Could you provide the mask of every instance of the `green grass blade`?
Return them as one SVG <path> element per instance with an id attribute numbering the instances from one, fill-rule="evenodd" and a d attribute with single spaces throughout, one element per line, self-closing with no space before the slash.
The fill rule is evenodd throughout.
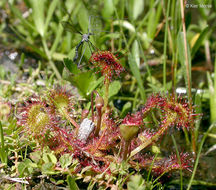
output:
<path id="1" fill-rule="evenodd" d="M 39 34 L 43 37 L 44 35 L 45 30 L 43 29 L 45 29 L 44 18 L 44 10 L 45 0 L 31 0 L 31 4 L 33 11 L 33 18 L 35 25 L 36 28 Z"/>
<path id="2" fill-rule="evenodd" d="M 140 53 L 139 49 L 139 45 L 137 40 L 135 40 L 132 46 L 132 54 L 138 67 L 140 67 L 140 56 L 139 51 Z"/>
<path id="3" fill-rule="evenodd" d="M 88 11 L 84 5 L 81 5 L 79 10 L 78 19 L 79 24 L 83 32 L 87 32 L 88 31 L 89 23 L 89 16 Z"/>
<path id="4" fill-rule="evenodd" d="M 202 102 L 200 94 L 197 93 L 195 96 L 195 102 L 196 108 L 195 106 L 195 111 L 197 114 L 201 114 L 202 112 Z M 195 122 L 195 138 L 197 141 L 199 133 L 199 128 L 201 123 L 201 119 L 198 118 L 198 121 Z"/>
<path id="5" fill-rule="evenodd" d="M 183 32 L 179 32 L 177 39 L 178 55 L 181 65 L 182 69 L 182 72 L 184 76 L 186 86 L 188 97 L 190 97 L 189 94 L 189 88 L 188 88 L 189 86 L 187 78 L 186 64 L 185 63 L 186 61 L 185 54 L 184 37 Z M 188 56 L 189 70 L 189 78 L 191 84 L 191 61 L 189 44 L 187 42 L 187 52 Z"/>
<path id="6" fill-rule="evenodd" d="M 198 166 L 200 156 L 202 148 L 206 138 L 211 130 L 216 126 L 216 123 L 213 123 L 209 128 L 206 133 L 205 133 L 199 146 L 199 148 L 197 154 L 196 160 L 194 166 L 194 167 L 191 178 L 188 185 L 187 190 L 189 190 L 191 187 L 193 180 L 195 176 L 196 171 Z"/>
<path id="7" fill-rule="evenodd" d="M 63 31 L 63 27 L 62 27 L 61 23 L 59 23 L 58 28 L 55 39 L 52 46 L 50 50 L 51 58 L 53 54 L 56 50 L 59 43 L 62 38 L 61 39 Z"/>
<path id="8" fill-rule="evenodd" d="M 5 149 L 4 140 L 4 138 L 3 129 L 1 121 L 0 122 L 0 133 L 1 145 L 0 154 L 1 162 L 3 163 L 7 163 L 7 153 Z"/>
<path id="9" fill-rule="evenodd" d="M 47 31 L 47 29 L 53 14 L 59 1 L 57 0 L 53 0 L 49 6 L 48 13 L 47 11 L 47 16 L 45 21 L 44 30 L 45 35 Z"/>
<path id="10" fill-rule="evenodd" d="M 143 83 L 140 72 L 135 59 L 132 54 L 129 54 L 128 58 L 129 60 L 129 66 L 131 70 L 132 73 L 136 79 L 140 90 L 141 96 L 143 101 L 145 102 L 146 98 L 145 90 L 143 84 Z"/>
<path id="11" fill-rule="evenodd" d="M 146 21 L 148 18 L 150 14 L 150 11 L 148 11 L 146 15 L 145 13 L 145 15 L 139 24 L 136 30 L 137 31 L 139 31 L 143 26 L 146 22 Z M 133 42 L 137 35 L 137 33 L 133 33 L 133 34 L 128 41 L 127 47 L 129 48 L 130 46 Z M 154 3 L 153 7 L 156 7 L 159 2 L 160 4 L 160 1 L 156 0 Z"/>
<path id="12" fill-rule="evenodd" d="M 215 122 L 216 120 L 216 101 L 215 96 L 216 98 L 215 94 L 215 90 L 214 85 L 209 72 L 207 72 L 207 77 L 209 89 L 210 101 L 210 112 L 211 122 Z"/>
<path id="13" fill-rule="evenodd" d="M 114 2 L 111 0 L 104 0 L 104 1 L 103 5 L 104 3 L 103 12 L 102 10 L 103 17 L 108 18 L 112 16 L 114 12 Z"/>
<path id="14" fill-rule="evenodd" d="M 28 46 L 36 53 L 42 57 L 43 58 L 47 59 L 47 58 L 46 54 L 37 47 L 29 42 L 26 38 L 21 35 L 15 28 L 11 26 L 12 27 L 10 27 L 13 32 Z"/>
<path id="15" fill-rule="evenodd" d="M 163 84 L 164 90 L 166 93 L 167 88 L 166 77 L 166 62 L 167 58 L 166 60 L 167 54 L 167 45 L 168 29 L 168 20 L 170 8 L 170 0 L 168 0 L 167 7 L 166 17 L 165 30 L 164 44 L 164 48 L 163 57 L 164 58 L 163 65 Z"/>
<path id="16" fill-rule="evenodd" d="M 21 13 L 18 8 L 17 8 L 13 5 L 9 3 L 9 6 L 14 15 L 19 19 L 24 26 L 26 26 L 30 31 L 34 30 L 32 31 L 36 31 L 36 28 L 33 26 L 35 25 L 33 25 L 25 19 L 23 17 Z"/>
<path id="17" fill-rule="evenodd" d="M 162 4 L 158 4 L 157 8 L 155 7 L 153 7 L 153 2 L 155 1 L 151 1 L 150 13 L 148 21 L 147 30 L 147 36 L 152 40 L 154 39 L 157 27 L 158 27 L 161 15 L 162 9 Z"/>
<path id="18" fill-rule="evenodd" d="M 209 32 L 209 27 L 206 27 L 200 34 L 198 38 L 191 51 L 191 54 L 192 60 L 193 58 L 195 55 L 195 54 L 199 48 L 202 44 L 206 37 Z"/>

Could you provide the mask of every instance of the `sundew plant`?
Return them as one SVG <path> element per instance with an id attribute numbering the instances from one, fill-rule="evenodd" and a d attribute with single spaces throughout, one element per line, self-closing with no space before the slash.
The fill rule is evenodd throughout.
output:
<path id="1" fill-rule="evenodd" d="M 216 185 L 214 168 L 215 156 L 215 93 L 216 83 L 214 70 L 215 66 L 215 14 L 216 4 L 212 1 L 165 0 L 159 1 L 130 0 L 79 1 L 75 0 L 54 1 L 44 0 L 23 0 L 9 1 L 3 0 L 0 4 L 0 38 L 2 42 L 0 54 L 0 189 L 69 189 L 73 190 L 84 189 L 127 189 L 131 190 L 138 189 L 214 189 Z"/>

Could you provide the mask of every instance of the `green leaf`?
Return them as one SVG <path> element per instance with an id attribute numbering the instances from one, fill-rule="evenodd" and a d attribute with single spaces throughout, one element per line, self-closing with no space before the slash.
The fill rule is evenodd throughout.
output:
<path id="1" fill-rule="evenodd" d="M 49 163 L 44 163 L 41 168 L 42 173 L 47 174 L 54 174 L 55 173 L 54 168 L 54 164 L 51 162 L 47 162 Z"/>
<path id="2" fill-rule="evenodd" d="M 75 63 L 74 65 L 74 63 L 71 59 L 67 58 L 64 58 L 64 64 L 65 66 L 68 70 L 69 71 L 74 74 L 79 74 L 80 72 L 80 71 L 77 66 Z"/>
<path id="3" fill-rule="evenodd" d="M 121 88 L 121 84 L 120 81 L 114 81 L 110 84 L 109 89 L 109 98 L 117 94 Z"/>
<path id="4" fill-rule="evenodd" d="M 145 185 L 145 181 L 142 177 L 141 175 L 133 175 L 135 176 L 131 176 L 130 179 L 130 180 L 127 185 L 128 189 L 129 190 L 142 190 L 147 189 Z"/>
<path id="5" fill-rule="evenodd" d="M 65 183 L 64 182 L 64 180 L 58 180 L 56 183 L 57 185 Z"/>
<path id="6" fill-rule="evenodd" d="M 128 7 L 127 5 L 128 11 L 128 12 L 130 20 L 136 20 L 141 13 L 143 13 L 144 7 L 144 0 L 132 0 L 128 1 Z"/>
<path id="7" fill-rule="evenodd" d="M 195 96 L 195 105 L 196 105 L 195 109 L 195 113 L 200 114 L 202 113 L 202 104 L 201 95 L 197 92 Z M 195 122 L 195 139 L 197 140 L 198 138 L 200 125 L 201 123 L 201 118 L 197 118 L 199 119 Z"/>
<path id="8" fill-rule="evenodd" d="M 34 163 L 31 163 L 33 162 L 29 159 L 25 159 L 24 161 L 18 164 L 18 169 L 20 176 L 24 176 L 27 175 L 32 174 L 33 170 L 33 168 L 35 168 L 38 166 Z"/>
<path id="9" fill-rule="evenodd" d="M 143 14 L 144 6 L 144 0 L 134 0 L 133 3 L 134 3 L 133 6 L 133 18 L 135 21 L 142 12 Z"/>
<path id="10" fill-rule="evenodd" d="M 55 155 L 52 153 L 44 153 L 43 156 L 43 161 L 46 163 L 53 162 L 51 163 L 55 164 L 57 163 L 57 159 Z"/>
<path id="11" fill-rule="evenodd" d="M 57 182 L 54 178 L 50 178 L 50 181 L 55 184 L 57 185 L 62 184 L 66 181 L 63 180 L 57 180 Z"/>
<path id="12" fill-rule="evenodd" d="M 211 115 L 210 113 L 211 118 L 211 122 L 214 123 L 216 120 L 216 98 L 214 84 L 212 80 L 209 72 L 207 72 L 207 77 L 209 90 L 210 100 L 210 111 Z"/>
<path id="13" fill-rule="evenodd" d="M 139 49 L 139 45 L 137 41 L 138 40 L 135 40 L 132 46 L 132 54 L 136 63 L 139 69 L 140 65 L 140 58 Z"/>
<path id="14" fill-rule="evenodd" d="M 71 177 L 69 174 L 67 177 L 67 182 L 69 186 L 69 189 L 72 190 L 79 190 L 79 189 L 75 181 L 74 177 Z"/>
<path id="15" fill-rule="evenodd" d="M 160 19 L 162 11 L 162 5 L 159 3 L 157 7 L 157 10 L 154 6 L 153 8 L 153 3 L 151 9 L 150 8 L 150 13 L 148 21 L 147 30 L 147 35 L 150 39 L 154 39 L 156 30 L 159 24 Z"/>
<path id="16" fill-rule="evenodd" d="M 143 84 L 143 83 L 139 69 L 135 60 L 135 59 L 132 54 L 129 54 L 128 60 L 129 62 L 129 66 L 133 75 L 136 79 L 140 90 L 142 100 L 145 101 L 146 99 L 145 90 Z"/>
<path id="17" fill-rule="evenodd" d="M 22 176 L 23 176 L 25 170 L 27 166 L 22 162 L 18 164 L 18 171 L 21 177 Z"/>
<path id="18" fill-rule="evenodd" d="M 62 168 L 67 168 L 70 164 L 71 166 L 72 160 L 72 156 L 69 154 L 65 154 L 61 156 L 59 160 Z"/>
<path id="19" fill-rule="evenodd" d="M 125 116 L 131 108 L 132 105 L 131 102 L 128 102 L 123 106 L 120 117 L 122 118 L 125 117 Z"/>
<path id="20" fill-rule="evenodd" d="M 50 52 L 51 56 L 55 59 L 55 57 L 53 57 L 57 54 L 55 52 L 59 44 L 59 43 L 62 39 L 63 28 L 60 22 L 57 27 L 58 27 L 58 30 L 56 32 L 55 36 L 56 36 L 51 48 Z M 71 42 L 66 41 L 68 42 L 67 43 L 70 47 Z"/>
<path id="21" fill-rule="evenodd" d="M 46 33 L 47 29 L 53 14 L 56 8 L 57 4 L 59 1 L 57 0 L 53 0 L 49 6 L 49 7 L 46 18 L 44 28 L 44 33 Z"/>
<path id="22" fill-rule="evenodd" d="M 45 30 L 44 17 L 44 10 L 45 0 L 31 0 L 31 4 L 33 12 L 33 18 L 35 25 L 36 28 L 39 34 L 43 37 L 44 35 Z"/>
<path id="23" fill-rule="evenodd" d="M 206 27 L 200 34 L 197 40 L 196 41 L 196 42 L 193 47 L 191 51 L 191 56 L 192 58 L 196 55 L 195 54 L 199 48 L 202 44 L 206 37 L 209 32 L 209 27 Z"/>
<path id="24" fill-rule="evenodd" d="M 188 86 L 187 73 L 185 61 L 186 61 L 185 54 L 184 37 L 183 32 L 179 32 L 178 36 L 177 37 L 177 43 L 178 51 L 178 55 L 182 68 L 182 70 L 184 77 L 187 88 L 187 94 L 188 92 Z M 187 42 L 187 51 L 188 59 L 190 80 L 191 82 L 191 57 L 189 44 Z"/>
<path id="25" fill-rule="evenodd" d="M 104 76 L 101 77 L 92 83 L 92 87 L 91 85 L 89 89 L 89 94 L 94 90 L 102 83 L 103 83 L 104 79 Z"/>
<path id="26" fill-rule="evenodd" d="M 154 25 L 155 21 L 155 17 L 156 13 L 155 8 L 151 8 L 151 9 L 148 21 L 147 30 L 147 34 L 149 38 L 153 39 L 154 35 L 153 31 L 154 29 L 155 23 Z"/>
<path id="27" fill-rule="evenodd" d="M 104 0 L 103 2 L 104 6 L 102 11 L 103 17 L 108 18 L 112 16 L 114 12 L 114 5 L 113 0 Z"/>
<path id="28" fill-rule="evenodd" d="M 17 7 L 9 3 L 10 8 L 14 14 L 15 14 L 17 18 L 19 18 L 23 25 L 26 26 L 31 32 L 31 30 L 36 31 L 36 28 L 29 22 L 25 19 L 23 17 L 21 13 L 18 8 L 15 8 Z"/>
<path id="29" fill-rule="evenodd" d="M 88 31 L 89 23 L 89 17 L 88 12 L 84 5 L 82 5 L 79 10 L 78 19 L 79 24 L 82 30 L 82 31 L 86 33 Z"/>
<path id="30" fill-rule="evenodd" d="M 40 151 L 36 151 L 31 153 L 30 152 L 30 157 L 34 162 L 39 163 L 39 162 L 41 159 L 41 152 Z"/>
<path id="31" fill-rule="evenodd" d="M 6 164 L 8 160 L 7 155 L 8 157 L 7 152 L 5 148 L 4 141 L 4 136 L 3 129 L 1 121 L 0 122 L 0 137 L 1 141 L 0 152 L 0 156 L 1 162 Z"/>
<path id="32" fill-rule="evenodd" d="M 85 97 L 88 97 L 95 88 L 103 81 L 103 77 L 97 79 L 94 73 L 90 71 L 86 71 L 88 72 L 83 72 L 77 75 L 70 76 L 69 80 L 73 85 L 77 87 L 81 95 Z"/>

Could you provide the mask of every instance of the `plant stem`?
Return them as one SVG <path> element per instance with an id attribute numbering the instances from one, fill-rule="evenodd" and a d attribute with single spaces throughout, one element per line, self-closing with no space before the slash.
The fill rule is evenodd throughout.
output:
<path id="1" fill-rule="evenodd" d="M 2 163 L 7 163 L 7 152 L 5 150 L 4 139 L 3 128 L 0 120 L 0 132 L 1 146 L 0 159 Z"/>
<path id="2" fill-rule="evenodd" d="M 104 102 L 104 108 L 103 113 L 106 113 L 107 108 L 108 104 L 109 94 L 109 86 L 110 82 L 108 77 L 106 77 L 105 82 L 105 87 Z"/>
<path id="3" fill-rule="evenodd" d="M 93 100 L 94 90 L 91 94 L 91 106 L 92 118 L 92 122 L 94 122 L 94 106 L 93 108 L 94 105 Z"/>
<path id="4" fill-rule="evenodd" d="M 73 126 L 75 126 L 78 130 L 79 126 L 71 117 L 70 117 L 68 112 L 66 111 L 64 111 L 64 114 L 65 118 L 71 122 Z"/>
<path id="5" fill-rule="evenodd" d="M 123 148 L 123 160 L 126 160 L 127 159 L 128 151 L 129 146 L 131 141 L 125 141 Z"/>
<path id="6" fill-rule="evenodd" d="M 153 137 L 147 140 L 142 144 L 131 152 L 130 157 L 132 157 L 138 153 L 153 142 L 157 140 L 168 128 L 169 124 L 168 125 L 164 125 Z"/>
<path id="7" fill-rule="evenodd" d="M 166 84 L 166 60 L 167 48 L 167 44 L 168 28 L 168 21 L 170 6 L 170 0 L 168 0 L 167 8 L 166 17 L 165 30 L 164 45 L 164 50 L 163 57 L 164 55 L 163 68 L 163 83 L 164 91 L 168 90 L 167 89 Z"/>
<path id="8" fill-rule="evenodd" d="M 189 104 L 190 110 L 194 109 L 192 107 L 192 102 L 191 85 L 190 68 L 188 58 L 188 51 L 187 47 L 186 32 L 185 22 L 184 11 L 184 7 L 183 0 L 180 0 L 181 8 L 181 14 L 183 30 L 184 39 L 184 43 L 185 59 L 186 71 L 188 87 L 188 94 Z M 196 152 L 196 148 L 195 133 L 192 129 L 191 131 L 192 137 L 192 148 L 194 153 Z"/>
<path id="9" fill-rule="evenodd" d="M 56 75 L 56 77 L 60 80 L 62 80 L 62 78 L 58 70 L 55 65 L 51 59 L 50 51 L 49 50 L 47 46 L 47 44 L 44 38 L 42 38 L 42 42 L 46 55 L 48 59 L 48 62 L 51 67 Z"/>
<path id="10" fill-rule="evenodd" d="M 100 109 L 97 109 L 98 114 L 97 117 L 97 126 L 96 127 L 95 136 L 98 136 L 99 134 L 100 128 L 101 128 L 102 114 L 102 108 L 98 108 Z"/>
<path id="11" fill-rule="evenodd" d="M 171 135 L 172 139 L 174 145 L 176 150 L 176 154 L 178 159 L 179 164 L 182 166 L 181 160 L 177 145 L 176 141 L 173 135 Z M 180 186 L 181 190 L 183 190 L 183 181 L 182 168 L 180 168 Z"/>
<path id="12" fill-rule="evenodd" d="M 106 130 L 107 129 L 103 130 L 103 132 L 96 146 L 95 147 L 95 148 L 92 152 L 92 154 L 94 154 L 100 145 L 105 134 Z"/>
<path id="13" fill-rule="evenodd" d="M 207 137 L 209 133 L 216 125 L 216 123 L 213 123 L 208 129 L 206 133 L 204 135 L 200 143 L 199 148 L 197 154 L 196 160 L 194 166 L 193 172 L 192 173 L 191 178 L 188 185 L 187 190 L 188 190 L 190 189 L 196 173 L 197 168 L 199 161 L 200 156 L 202 148 L 206 138 L 207 138 Z"/>

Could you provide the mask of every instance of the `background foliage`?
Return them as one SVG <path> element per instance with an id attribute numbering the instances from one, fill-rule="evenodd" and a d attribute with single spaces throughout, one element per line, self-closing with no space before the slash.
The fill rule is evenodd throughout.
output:
<path id="1" fill-rule="evenodd" d="M 62 1 L 54 0 L 1 0 L 0 5 L 0 101 L 10 100 L 15 105 L 17 101 L 22 100 L 33 93 L 37 94 L 44 92 L 46 88 L 50 89 L 55 84 L 68 85 L 84 108 L 89 108 L 90 95 L 93 90 L 100 89 L 99 93 L 103 96 L 103 78 L 91 71 L 80 74 L 73 65 L 72 60 L 75 54 L 75 48 L 82 38 L 79 34 L 67 31 L 60 22 L 65 21 L 72 21 L 74 29 L 86 33 L 89 27 L 97 28 L 97 34 L 90 37 L 91 41 L 98 50 L 109 50 L 114 53 L 118 53 L 121 64 L 127 69 L 121 79 L 112 81 L 110 88 L 110 94 L 109 101 L 111 106 L 115 108 L 122 119 L 129 112 L 135 112 L 146 100 L 150 94 L 160 92 L 177 95 L 182 94 L 191 102 L 195 104 L 196 113 L 202 113 L 202 120 L 195 121 L 194 132 L 179 132 L 174 136 L 179 145 L 183 144 L 185 139 L 187 143 L 186 150 L 193 150 L 191 134 L 194 134 L 194 142 L 198 153 L 197 165 L 199 162 L 198 172 L 194 169 L 195 180 L 189 181 L 195 185 L 203 184 L 203 188 L 215 186 L 215 131 L 214 124 L 216 120 L 216 82 L 215 67 L 216 63 L 215 52 L 216 47 L 215 18 L 216 2 L 209 0 L 204 1 L 198 0 L 184 1 L 184 20 L 182 20 L 182 12 L 181 0 L 172 1 L 168 0 L 152 0 L 148 1 L 140 0 L 82 0 L 66 0 Z M 20 140 L 19 131 L 16 127 L 16 122 L 14 118 L 6 119 L 0 111 L 1 126 L 0 124 L 1 135 L 0 170 L 4 167 L 3 163 L 8 163 L 11 168 L 11 174 L 19 171 L 20 177 L 30 175 L 36 165 L 28 157 L 28 147 L 34 148 L 35 144 L 27 141 Z M 139 175 L 134 175 L 128 185 L 129 190 L 146 187 L 145 180 Z M 91 52 L 87 44 L 84 44 L 85 53 L 81 65 L 87 70 Z M 166 146 L 173 147 L 173 142 L 168 134 L 162 140 L 160 150 L 166 152 Z M 45 174 L 49 174 L 53 172 L 48 165 L 43 166 L 38 163 Z M 75 182 L 73 178 L 69 176 L 65 181 L 73 190 Z M 89 15 L 97 19 L 93 25 L 89 24 Z M 23 161 L 20 165 L 13 160 L 12 155 Z M 51 161 L 55 163 L 55 158 L 50 154 Z M 68 164 L 62 162 L 62 168 Z M 55 180 L 54 184 L 62 183 Z M 203 8 L 199 5 L 207 5 Z M 140 184 L 139 188 L 134 184 Z M 198 5 L 195 9 L 193 5 Z M 204 138 L 206 142 L 203 146 Z M 41 158 L 46 162 L 46 158 Z M 172 184 L 176 184 L 174 179 Z M 71 73 L 75 74 L 72 78 Z M 190 183 L 186 180 L 185 184 Z M 75 166 L 76 162 L 71 164 Z"/>

